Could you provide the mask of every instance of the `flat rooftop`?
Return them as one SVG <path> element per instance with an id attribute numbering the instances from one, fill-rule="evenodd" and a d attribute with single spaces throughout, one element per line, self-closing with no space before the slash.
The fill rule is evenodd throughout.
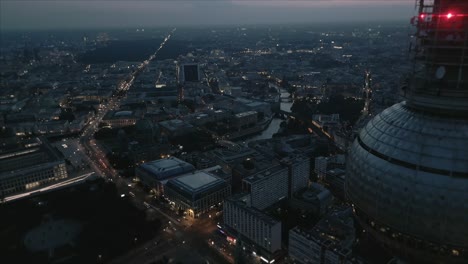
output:
<path id="1" fill-rule="evenodd" d="M 342 169 L 336 168 L 334 169 L 328 170 L 326 173 L 333 176 L 338 177 L 343 176 L 345 173 L 346 172 Z"/>
<path id="2" fill-rule="evenodd" d="M 240 118 L 244 117 L 249 116 L 257 115 L 257 112 L 255 111 L 246 111 L 248 112 L 244 112 L 236 114 L 235 115 L 236 118 Z"/>
<path id="3" fill-rule="evenodd" d="M 145 163 L 139 166 L 141 169 L 152 174 L 159 179 L 164 179 L 170 177 L 179 175 L 196 170 L 193 165 L 175 157 L 169 157 L 171 158 L 160 159 Z"/>
<path id="4" fill-rule="evenodd" d="M 119 111 L 114 113 L 114 117 L 121 117 L 132 116 L 133 114 L 133 112 L 131 111 Z"/>
<path id="5" fill-rule="evenodd" d="M 257 156 L 260 154 L 256 152 L 256 151 L 250 148 L 238 145 L 233 145 L 232 147 L 226 148 L 218 148 L 210 152 L 212 156 L 221 160 L 226 163 L 236 162 L 238 159 L 242 159 L 244 158 Z"/>
<path id="6" fill-rule="evenodd" d="M 249 183 L 253 183 L 264 180 L 265 179 L 272 176 L 272 175 L 276 175 L 277 173 L 281 173 L 284 171 L 288 172 L 287 171 L 287 168 L 284 167 L 280 165 L 276 165 L 256 173 L 255 174 L 244 179 L 242 180 Z"/>
<path id="7" fill-rule="evenodd" d="M 137 117 L 134 115 L 137 114 L 133 111 L 123 110 L 118 111 L 112 110 L 110 110 L 104 115 L 103 120 L 105 120 L 122 119 L 129 118 L 133 118 Z"/>
<path id="8" fill-rule="evenodd" d="M 314 202 L 317 198 L 320 199 L 324 199 L 328 197 L 332 198 L 332 195 L 328 189 L 321 185 L 317 183 L 312 183 L 309 188 L 300 191 L 296 193 L 295 197 L 308 202 Z"/>
<path id="9" fill-rule="evenodd" d="M 9 173 L 18 170 L 23 170 L 28 167 L 64 159 L 60 152 L 49 143 L 45 137 L 41 137 L 22 141 L 7 148 L 0 149 L 0 174 L 5 172 Z"/>
<path id="10" fill-rule="evenodd" d="M 204 186 L 209 185 L 215 182 L 220 180 L 220 179 L 205 172 L 201 171 L 200 171 L 193 174 L 191 174 L 177 178 L 177 179 L 174 180 L 177 181 L 181 184 L 184 185 L 193 190 L 195 190 L 199 189 Z"/>
<path id="11" fill-rule="evenodd" d="M 197 172 L 185 174 L 173 179 L 169 180 L 165 186 L 165 188 L 169 188 L 185 197 L 186 198 L 193 201 L 199 199 L 212 193 L 227 187 L 228 183 L 224 180 L 208 173 L 203 171 L 197 171 Z"/>
<path id="12" fill-rule="evenodd" d="M 253 207 L 247 205 L 245 201 L 250 199 L 249 194 L 244 193 L 240 193 L 232 196 L 226 199 L 226 202 L 229 202 L 233 204 L 259 219 L 265 223 L 272 226 L 278 224 L 280 221 L 277 220 L 265 213 Z"/>
<path id="13" fill-rule="evenodd" d="M 174 119 L 172 120 L 168 120 L 159 122 L 159 125 L 171 131 L 175 131 L 183 129 L 189 129 L 194 127 L 190 124 L 179 119 Z"/>

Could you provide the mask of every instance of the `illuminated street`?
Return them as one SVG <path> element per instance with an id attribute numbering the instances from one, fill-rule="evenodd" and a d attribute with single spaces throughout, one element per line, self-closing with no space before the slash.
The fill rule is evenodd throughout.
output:
<path id="1" fill-rule="evenodd" d="M 149 263 L 157 257 L 164 255 L 179 255 L 179 253 L 174 252 L 174 248 L 182 246 L 188 249 L 197 249 L 197 252 L 211 263 L 222 263 L 226 261 L 213 248 L 208 245 L 208 241 L 216 229 L 216 221 L 209 219 L 185 219 L 177 215 L 172 211 L 157 203 L 154 198 L 138 187 L 129 179 L 122 178 L 117 171 L 112 168 L 107 159 L 104 152 L 94 138 L 94 133 L 99 129 L 98 125 L 107 111 L 118 109 L 122 96 L 113 96 L 109 102 L 102 107 L 83 132 L 80 138 L 81 148 L 87 156 L 87 160 L 96 173 L 114 182 L 120 192 L 133 201 L 136 206 L 145 209 L 150 208 L 156 212 L 160 218 L 167 220 L 167 228 L 168 232 L 163 232 L 163 237 L 157 237 L 144 245 L 133 250 L 125 256 L 115 260 L 114 263 L 128 263 L 128 259 L 137 260 L 135 263 Z M 130 89 L 138 73 L 148 66 L 151 61 L 155 59 L 160 49 L 169 41 L 174 29 L 164 40 L 154 54 L 139 65 L 137 70 L 133 72 L 128 82 L 122 81 L 119 87 L 120 91 L 124 92 Z M 232 262 L 232 258 L 226 255 L 229 261 Z M 157 241 L 166 241 L 168 242 L 154 243 Z"/>
<path id="2" fill-rule="evenodd" d="M 65 180 L 42 188 L 16 195 L 11 196 L 4 198 L 4 202 L 8 202 L 24 198 L 28 198 L 28 197 L 51 191 L 58 189 L 69 187 L 76 184 L 79 184 L 91 177 L 96 173 L 92 172 L 88 173 Z"/>
<path id="3" fill-rule="evenodd" d="M 426 263 L 468 264 L 468 0 L 424 0 L 198 1 L 10 1 L 0 3 L 0 216 L 1 263 L 168 264 L 377 264 Z"/>

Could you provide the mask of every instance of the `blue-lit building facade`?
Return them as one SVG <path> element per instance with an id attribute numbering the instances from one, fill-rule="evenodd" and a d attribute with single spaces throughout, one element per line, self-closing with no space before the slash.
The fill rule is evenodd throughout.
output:
<path id="1" fill-rule="evenodd" d="M 231 195 L 231 187 L 229 183 L 222 179 L 209 173 L 201 171 L 185 174 L 179 177 L 169 180 L 164 187 L 164 192 L 165 196 L 176 209 L 185 211 L 190 217 L 197 217 L 213 208 L 222 204 L 225 198 Z"/>
<path id="2" fill-rule="evenodd" d="M 136 177 L 140 180 L 142 184 L 148 188 L 152 189 L 157 195 L 162 195 L 164 192 L 164 184 L 170 179 L 177 176 L 190 172 L 195 171 L 195 167 L 191 164 L 177 158 L 173 157 L 168 157 L 170 158 L 160 159 L 142 164 L 136 168 L 135 173 Z"/>

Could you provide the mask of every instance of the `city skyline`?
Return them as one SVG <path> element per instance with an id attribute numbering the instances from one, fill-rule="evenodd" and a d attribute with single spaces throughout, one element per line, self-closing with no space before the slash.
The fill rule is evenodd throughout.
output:
<path id="1" fill-rule="evenodd" d="M 0 213 L 0 240 L 3 263 L 120 263 L 165 264 L 170 263 L 265 264 L 328 264 L 403 263 L 468 264 L 468 129 L 468 0 L 172 0 L 116 0 L 100 1 L 86 0 L 24 1 L 0 0 Z"/>

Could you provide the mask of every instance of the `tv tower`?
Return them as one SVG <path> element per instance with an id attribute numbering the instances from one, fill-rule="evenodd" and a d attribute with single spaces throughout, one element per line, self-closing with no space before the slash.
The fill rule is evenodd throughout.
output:
<path id="1" fill-rule="evenodd" d="M 364 108 L 362 112 L 362 116 L 367 116 L 371 113 L 369 113 L 370 109 L 370 104 L 372 93 L 372 77 L 370 71 L 366 71 L 365 84 L 364 88 L 363 89 L 363 94 L 365 99 L 365 103 Z"/>
<path id="2" fill-rule="evenodd" d="M 355 214 L 363 228 L 385 248 L 402 259 L 413 263 L 468 263 L 468 0 L 416 0 L 418 14 L 412 21 L 416 28 L 413 38 L 412 48 L 413 70 L 408 88 L 405 94 L 405 101 L 394 105 L 374 117 L 360 132 L 349 152 L 347 167 L 346 193 L 353 206 Z"/>

